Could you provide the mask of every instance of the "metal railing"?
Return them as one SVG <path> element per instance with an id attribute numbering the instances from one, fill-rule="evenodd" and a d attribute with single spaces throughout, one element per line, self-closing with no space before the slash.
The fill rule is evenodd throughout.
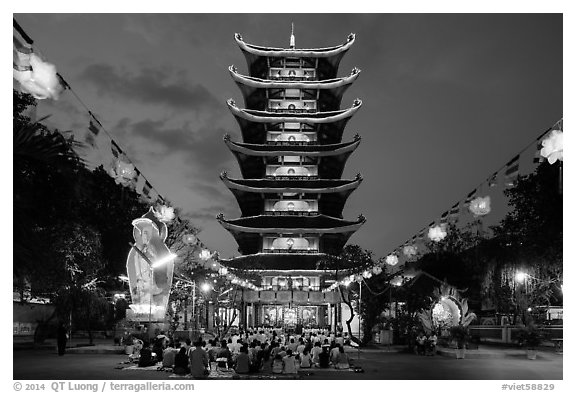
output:
<path id="1" fill-rule="evenodd" d="M 297 249 L 277 248 L 263 248 L 262 252 L 267 253 L 281 253 L 302 254 L 315 254 L 319 253 L 319 251 L 314 249 Z"/>
<path id="2" fill-rule="evenodd" d="M 265 211 L 264 213 L 265 215 L 278 216 L 313 216 L 319 214 L 319 212 L 317 211 Z"/>

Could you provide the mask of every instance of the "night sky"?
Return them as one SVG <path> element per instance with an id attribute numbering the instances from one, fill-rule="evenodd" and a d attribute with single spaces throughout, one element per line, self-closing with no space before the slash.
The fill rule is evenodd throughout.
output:
<path id="1" fill-rule="evenodd" d="M 384 256 L 445 212 L 563 116 L 563 23 L 561 14 L 144 14 L 55 14 L 49 15 L 15 14 L 16 19 L 35 42 L 36 50 L 50 61 L 159 193 L 172 202 L 201 230 L 200 238 L 210 249 L 219 251 L 224 258 L 239 254 L 233 237 L 217 223 L 215 216 L 221 212 L 229 219 L 241 216 L 235 198 L 217 177 L 223 169 L 233 178 L 241 177 L 238 164 L 221 139 L 226 132 L 240 142 L 239 127 L 225 104 L 230 97 L 243 107 L 242 96 L 227 70 L 233 64 L 246 75 L 246 62 L 232 35 L 238 31 L 247 43 L 288 48 L 291 22 L 295 24 L 296 48 L 313 48 L 340 45 L 352 31 L 357 39 L 340 64 L 339 76 L 347 76 L 355 65 L 362 70 L 358 79 L 347 91 L 341 105 L 348 108 L 356 97 L 364 104 L 348 124 L 342 140 L 349 141 L 358 132 L 363 141 L 348 161 L 343 177 L 350 179 L 360 172 L 365 180 L 349 199 L 343 217 L 354 221 L 362 213 L 368 222 L 348 241 L 373 251 L 376 257 Z M 37 116 L 51 115 L 49 124 L 63 130 L 73 130 L 78 139 L 84 138 L 90 116 L 69 90 L 57 101 L 41 101 Z M 494 212 L 486 219 L 489 225 L 503 218 L 505 202 L 498 194 L 504 189 L 501 185 L 491 191 Z M 111 162 L 109 140 L 99 139 L 100 153 L 89 155 L 94 164 Z M 536 147 L 526 150 L 520 163 L 521 174 L 533 172 L 532 157 Z"/>

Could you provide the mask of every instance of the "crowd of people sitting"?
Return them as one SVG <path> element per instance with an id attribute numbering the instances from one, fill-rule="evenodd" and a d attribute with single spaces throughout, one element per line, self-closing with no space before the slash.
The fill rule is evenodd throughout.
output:
<path id="1" fill-rule="evenodd" d="M 273 330 L 250 330 L 231 335 L 224 338 L 216 338 L 206 341 L 198 339 L 193 342 L 188 338 L 183 343 L 170 338 L 161 333 L 150 343 L 135 339 L 132 352 L 129 356 L 132 362 L 137 362 L 139 367 L 156 366 L 160 369 L 167 370 L 179 375 L 191 374 L 193 377 L 200 378 L 209 374 L 211 370 L 234 371 L 238 374 L 260 373 L 281 374 L 297 374 L 298 370 L 316 368 L 332 368 L 345 369 L 350 368 L 350 360 L 344 350 L 345 338 L 340 334 L 330 334 L 327 330 L 306 331 L 301 334 L 286 334 Z"/>

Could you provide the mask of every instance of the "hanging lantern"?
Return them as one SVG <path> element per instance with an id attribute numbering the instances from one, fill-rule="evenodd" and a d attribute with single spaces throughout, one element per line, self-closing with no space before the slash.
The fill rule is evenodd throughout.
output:
<path id="1" fill-rule="evenodd" d="M 13 69 L 13 78 L 18 81 L 23 92 L 31 94 L 35 99 L 45 99 L 49 98 L 57 100 L 60 94 L 64 89 L 57 74 L 56 68 L 53 64 L 42 61 L 35 53 L 25 54 L 18 52 L 18 61 L 20 68 L 24 68 L 23 70 L 19 69 Z"/>
<path id="2" fill-rule="evenodd" d="M 191 245 L 196 244 L 197 240 L 197 238 L 194 234 L 188 233 L 190 234 L 184 234 L 182 238 L 182 239 L 185 244 Z"/>
<path id="3" fill-rule="evenodd" d="M 363 279 L 362 275 L 358 274 L 359 275 L 356 275 L 354 279 L 357 283 L 361 283 Z"/>
<path id="4" fill-rule="evenodd" d="M 433 227 L 430 227 L 428 233 L 428 237 L 433 241 L 438 242 L 444 239 L 447 235 L 447 233 L 445 229 L 445 225 L 437 225 Z"/>
<path id="5" fill-rule="evenodd" d="M 199 256 L 201 260 L 208 261 L 206 260 L 210 259 L 211 255 L 210 251 L 206 249 L 204 249 L 200 252 Z"/>
<path id="6" fill-rule="evenodd" d="M 490 203 L 490 195 L 485 197 L 478 197 L 474 199 L 470 202 L 469 209 L 475 216 L 483 216 L 489 214 L 491 210 Z"/>
<path id="7" fill-rule="evenodd" d="M 157 219 L 165 223 L 167 223 L 171 221 L 175 218 L 174 208 L 163 205 L 160 205 L 157 210 L 153 211 Z"/>
<path id="8" fill-rule="evenodd" d="M 395 266 L 398 262 L 398 258 L 395 254 L 391 254 L 386 257 L 386 263 L 391 266 Z"/>
<path id="9" fill-rule="evenodd" d="M 548 160 L 549 164 L 554 164 L 558 160 L 563 161 L 563 132 L 559 130 L 552 130 L 542 142 L 542 148 L 540 151 L 540 155 Z"/>
<path id="10" fill-rule="evenodd" d="M 382 268 L 379 266 L 374 266 L 372 269 L 373 274 L 378 275 L 382 273 Z"/>
<path id="11" fill-rule="evenodd" d="M 234 275 L 230 273 L 226 275 L 226 279 L 230 281 L 232 281 L 234 279 Z"/>
<path id="12" fill-rule="evenodd" d="M 113 167 L 109 171 L 109 175 L 114 178 L 115 182 L 122 185 L 126 186 L 130 185 L 136 174 L 134 165 L 121 159 L 117 159 Z"/>
<path id="13" fill-rule="evenodd" d="M 210 267 L 213 271 L 218 272 L 220 268 L 220 265 L 219 264 L 214 262 L 215 263 L 212 263 Z"/>
<path id="14" fill-rule="evenodd" d="M 411 257 L 416 255 L 417 254 L 417 250 L 416 246 L 410 245 L 404 246 L 403 253 L 406 257 L 411 258 Z"/>

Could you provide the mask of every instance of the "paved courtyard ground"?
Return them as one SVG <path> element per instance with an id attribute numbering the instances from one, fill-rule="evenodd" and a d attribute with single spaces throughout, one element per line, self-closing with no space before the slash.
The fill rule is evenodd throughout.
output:
<path id="1" fill-rule="evenodd" d="M 359 351 L 348 349 L 349 354 L 355 364 L 361 366 L 365 372 L 361 373 L 345 371 L 313 369 L 299 372 L 298 379 L 311 380 L 504 380 L 511 381 L 540 380 L 563 380 L 563 355 L 550 352 L 546 352 L 536 360 L 529 360 L 520 351 L 512 352 L 505 356 L 498 356 L 496 348 L 489 351 L 496 355 L 479 358 L 456 359 L 450 356 L 422 356 L 380 348 L 372 348 Z M 117 354 L 67 354 L 59 358 L 51 349 L 22 349 L 13 351 L 13 380 L 178 380 L 165 371 L 145 370 L 122 370 L 117 367 L 125 367 L 121 363 L 126 360 L 126 356 Z M 250 375 L 251 379 L 269 379 L 274 377 L 263 375 Z M 229 374 L 224 378 L 232 378 L 233 374 Z M 282 376 L 277 379 L 286 378 Z"/>

